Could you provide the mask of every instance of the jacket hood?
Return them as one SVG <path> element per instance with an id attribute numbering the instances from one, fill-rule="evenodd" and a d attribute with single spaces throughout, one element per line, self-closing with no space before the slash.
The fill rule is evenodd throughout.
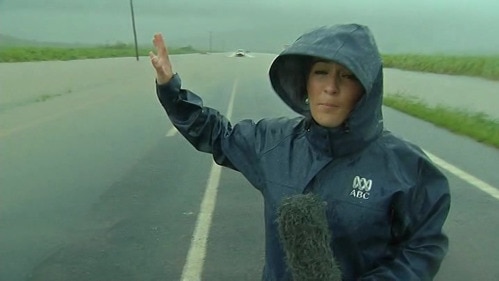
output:
<path id="1" fill-rule="evenodd" d="M 269 71 L 270 79 L 272 86 L 280 98 L 292 109 L 299 114 L 309 117 L 311 112 L 305 102 L 306 96 L 306 80 L 311 66 L 312 58 L 318 58 L 333 61 L 345 66 L 355 75 L 362 85 L 365 92 L 352 111 L 343 126 L 362 139 L 366 140 L 381 132 L 383 125 L 381 108 L 382 104 L 383 86 L 382 60 L 373 36 L 368 27 L 356 24 L 345 24 L 343 25 L 324 26 L 313 30 L 302 35 L 273 61 Z"/>

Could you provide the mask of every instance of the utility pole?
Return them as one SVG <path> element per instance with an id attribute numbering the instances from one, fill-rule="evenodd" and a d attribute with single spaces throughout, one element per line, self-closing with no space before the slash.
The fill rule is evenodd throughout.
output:
<path id="1" fill-rule="evenodd" d="M 132 19 L 132 23 L 134 39 L 135 48 L 136 60 L 139 61 L 138 47 L 137 40 L 136 29 L 135 24 L 134 11 L 133 4 L 133 0 L 130 0 L 131 15 Z"/>

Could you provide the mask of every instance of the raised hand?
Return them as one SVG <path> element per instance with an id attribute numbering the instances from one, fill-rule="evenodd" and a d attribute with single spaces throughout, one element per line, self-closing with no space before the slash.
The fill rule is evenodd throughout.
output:
<path id="1" fill-rule="evenodd" d="M 173 75 L 172 67 L 171 63 L 169 59 L 169 55 L 168 50 L 163 38 L 162 34 L 156 33 L 153 38 L 153 44 L 156 50 L 156 55 L 153 51 L 149 52 L 149 56 L 152 64 L 156 71 L 157 75 L 156 79 L 158 84 L 164 84 L 170 81 Z"/>

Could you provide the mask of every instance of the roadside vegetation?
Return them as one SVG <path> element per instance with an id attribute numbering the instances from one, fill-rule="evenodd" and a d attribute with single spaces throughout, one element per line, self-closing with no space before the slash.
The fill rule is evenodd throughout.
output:
<path id="1" fill-rule="evenodd" d="M 395 94 L 384 95 L 384 104 L 395 109 L 449 130 L 457 134 L 464 135 L 473 138 L 479 142 L 499 148 L 499 120 L 495 120 L 486 114 L 480 113 L 474 113 L 447 107 L 440 105 L 432 107 L 417 98 L 404 96 Z"/>
<path id="2" fill-rule="evenodd" d="M 483 114 L 462 111 L 442 106 L 431 107 L 420 100 L 399 95 L 385 95 L 384 104 L 395 109 L 432 123 L 438 126 L 446 128 L 456 133 L 468 136 L 480 142 L 499 148 L 499 120 L 495 120 Z M 493 56 L 453 56 L 402 54 L 400 55 L 383 55 L 384 66 L 390 68 L 396 68 L 405 70 L 480 77 L 493 80 L 499 80 L 499 55 Z M 110 45 L 94 46 L 73 46 L 63 45 L 57 46 L 42 44 L 28 44 L 24 42 L 14 44 L 15 40 L 4 40 L 0 46 L 0 62 L 17 62 L 36 61 L 90 59 L 116 57 L 136 57 L 135 49 L 132 44 L 118 43 Z M 190 46 L 178 48 L 170 48 L 170 54 L 204 53 Z M 139 56 L 147 56 L 153 46 L 143 46 L 138 49 Z M 42 101 L 52 97 L 42 97 Z"/>
<path id="3" fill-rule="evenodd" d="M 82 59 L 110 58 L 115 57 L 135 57 L 136 55 L 135 47 L 133 45 L 121 43 L 92 47 L 65 47 L 43 46 L 8 46 L 0 47 L 0 62 L 16 62 L 39 61 L 47 61 L 58 60 L 62 61 Z M 197 50 L 190 46 L 178 48 L 172 48 L 169 50 L 171 54 L 177 54 L 198 53 L 202 51 Z M 139 56 L 147 56 L 152 47 L 139 47 L 138 52 Z"/>
<path id="4" fill-rule="evenodd" d="M 444 74 L 472 76 L 494 80 L 499 80 L 499 55 L 492 56 L 456 56 L 434 55 L 425 55 L 407 54 L 405 55 L 383 55 L 384 67 L 391 68 L 395 68 L 414 71 L 428 72 Z"/>

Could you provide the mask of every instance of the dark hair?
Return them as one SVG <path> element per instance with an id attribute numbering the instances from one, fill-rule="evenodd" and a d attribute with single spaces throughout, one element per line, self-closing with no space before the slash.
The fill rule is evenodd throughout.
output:
<path id="1" fill-rule="evenodd" d="M 313 66 L 316 62 L 320 60 L 320 58 L 309 56 L 303 56 L 303 65 L 301 77 L 303 82 L 299 85 L 303 88 L 299 90 L 303 93 L 303 102 L 308 95 L 307 90 L 307 85 L 309 76 Z"/>

